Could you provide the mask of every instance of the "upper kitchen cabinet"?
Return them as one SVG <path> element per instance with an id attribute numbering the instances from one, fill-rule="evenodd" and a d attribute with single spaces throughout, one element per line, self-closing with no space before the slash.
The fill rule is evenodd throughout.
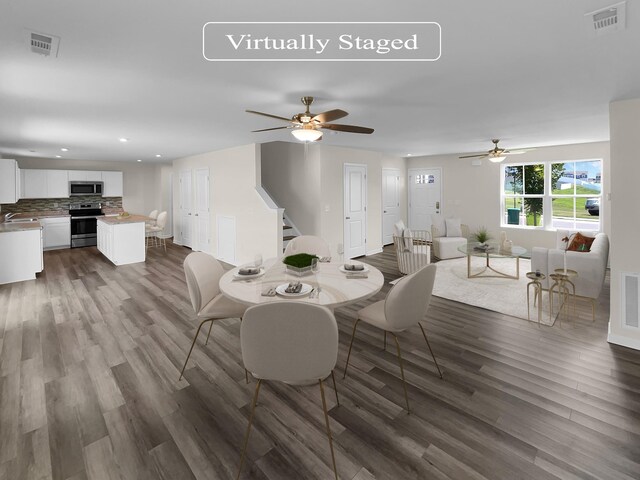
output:
<path id="1" fill-rule="evenodd" d="M 22 181 L 22 193 L 21 198 L 69 198 L 68 173 L 66 170 L 21 169 Z"/>
<path id="2" fill-rule="evenodd" d="M 104 184 L 103 187 L 103 197 L 123 197 L 123 172 L 119 171 L 103 171 L 97 173 L 101 173 L 102 180 Z"/>
<path id="3" fill-rule="evenodd" d="M 0 204 L 14 204 L 19 200 L 20 196 L 21 181 L 20 180 L 20 171 L 15 160 L 11 159 L 0 159 Z"/>
<path id="4" fill-rule="evenodd" d="M 69 170 L 68 173 L 69 176 L 68 181 L 104 181 L 103 176 L 103 172 L 99 171 L 89 171 L 73 170 Z"/>

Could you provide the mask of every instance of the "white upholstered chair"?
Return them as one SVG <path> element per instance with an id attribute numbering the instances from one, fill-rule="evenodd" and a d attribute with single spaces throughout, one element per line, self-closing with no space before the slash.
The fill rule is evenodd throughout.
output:
<path id="1" fill-rule="evenodd" d="M 461 224 L 459 219 L 448 218 L 446 219 L 436 213 L 432 218 L 431 232 L 433 251 L 435 257 L 441 260 L 462 257 L 466 255 L 457 249 L 460 247 L 467 245 L 469 234 L 469 229 L 467 225 Z"/>
<path id="2" fill-rule="evenodd" d="M 374 303 L 358 311 L 356 320 L 354 324 L 352 337 L 345 366 L 344 377 L 346 377 L 352 347 L 358 323 L 362 321 L 384 331 L 384 345 L 386 350 L 386 334 L 390 332 L 395 341 L 407 408 L 408 413 L 410 411 L 400 346 L 396 333 L 402 332 L 416 325 L 420 326 L 424 338 L 431 354 L 441 379 L 442 373 L 431 348 L 424 329 L 420 322 L 425 319 L 432 293 L 436 271 L 436 264 L 431 264 L 410 275 L 403 277 L 391 288 L 385 299 Z"/>
<path id="3" fill-rule="evenodd" d="M 193 252 L 187 256 L 184 262 L 185 277 L 191 302 L 198 319 L 201 321 L 194 338 L 180 375 L 180 380 L 184 372 L 200 331 L 205 323 L 211 322 L 205 346 L 208 342 L 214 320 L 226 318 L 242 318 L 247 307 L 229 299 L 220 292 L 219 282 L 224 272 L 222 265 L 214 257 L 202 252 Z"/>
<path id="4" fill-rule="evenodd" d="M 167 212 L 163 211 L 157 216 L 156 225 L 145 225 L 146 240 L 146 244 L 147 248 L 150 246 L 163 246 L 166 253 L 166 240 L 164 236 L 160 236 L 164 231 L 166 225 L 167 219 Z"/>
<path id="5" fill-rule="evenodd" d="M 148 216 L 150 220 L 148 223 L 153 225 L 154 223 L 155 225 L 159 212 L 158 210 L 152 210 L 149 214 Z"/>
<path id="6" fill-rule="evenodd" d="M 291 255 L 302 253 L 306 253 L 319 256 L 317 257 L 330 257 L 331 255 L 330 249 L 327 243 L 320 237 L 309 235 L 304 235 L 293 238 L 288 244 L 285 249 L 284 254 L 285 257 Z"/>
<path id="7" fill-rule="evenodd" d="M 323 306 L 298 302 L 274 302 L 250 307 L 245 313 L 240 329 L 241 349 L 245 369 L 258 379 L 254 394 L 237 477 L 240 477 L 260 387 L 263 380 L 296 383 L 313 381 L 319 385 L 335 478 L 338 479 L 324 391 L 323 380 L 331 374 L 336 395 L 336 400 L 339 404 L 333 371 L 337 361 L 338 347 L 338 327 L 333 313 Z"/>

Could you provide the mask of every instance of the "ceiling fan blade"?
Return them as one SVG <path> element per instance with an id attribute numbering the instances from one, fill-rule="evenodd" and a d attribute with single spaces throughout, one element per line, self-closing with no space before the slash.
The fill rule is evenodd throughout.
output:
<path id="1" fill-rule="evenodd" d="M 339 109 L 336 109 L 328 111 L 315 115 L 312 120 L 320 123 L 324 123 L 334 121 L 341 118 L 345 117 L 349 114 L 347 112 Z"/>
<path id="2" fill-rule="evenodd" d="M 276 127 L 263 129 L 257 130 L 252 131 L 252 133 L 268 131 L 283 129 L 288 129 L 292 127 L 288 126 L 283 126 L 281 127 Z"/>
<path id="3" fill-rule="evenodd" d="M 509 155 L 520 154 L 524 154 L 534 149 L 519 149 L 517 150 L 506 150 L 502 153 L 505 154 Z"/>
<path id="4" fill-rule="evenodd" d="M 486 154 L 478 154 L 462 156 L 459 157 L 460 159 L 465 158 L 472 158 L 485 157 L 489 155 L 489 154 L 484 153 Z"/>
<path id="5" fill-rule="evenodd" d="M 322 124 L 318 127 L 325 129 L 352 133 L 369 134 L 373 133 L 374 129 L 366 127 L 338 124 Z"/>
<path id="6" fill-rule="evenodd" d="M 291 119 L 279 116 L 261 112 L 250 110 L 244 110 L 248 113 L 251 113 L 276 119 L 281 120 L 287 122 L 292 122 L 292 120 Z"/>

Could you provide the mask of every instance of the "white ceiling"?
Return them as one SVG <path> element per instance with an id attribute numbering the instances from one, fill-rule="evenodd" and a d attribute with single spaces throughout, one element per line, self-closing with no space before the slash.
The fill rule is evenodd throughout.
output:
<path id="1" fill-rule="evenodd" d="M 418 155 L 489 150 L 491 137 L 502 138 L 501 146 L 514 148 L 608 140 L 608 102 L 618 99 L 640 97 L 640 11 L 637 0 L 628 0 L 626 30 L 598 37 L 589 35 L 583 14 L 611 4 L 616 0 L 539 0 L 533 3 L 508 0 L 407 0 L 392 2 L 377 0 L 326 0 L 320 3 L 253 0 L 186 2 L 163 0 L 113 0 L 98 2 L 2 0 L 0 32 L 0 154 L 122 161 L 161 161 L 247 143 L 293 139 L 287 130 L 252 134 L 250 130 L 280 126 L 277 121 L 244 113 L 247 108 L 288 117 L 303 110 L 298 98 L 303 95 L 315 95 L 315 113 L 339 107 L 351 113 L 339 122 L 376 128 L 373 135 L 326 132 L 323 143 L 381 151 L 399 155 Z M 442 27 L 442 57 L 436 62 L 398 63 L 334 63 L 328 62 L 218 63 L 205 61 L 201 55 L 202 27 L 207 21 L 437 21 Z M 58 59 L 31 54 L 25 40 L 25 28 L 62 37 Z M 119 136 L 131 139 L 125 144 L 118 141 Z"/>

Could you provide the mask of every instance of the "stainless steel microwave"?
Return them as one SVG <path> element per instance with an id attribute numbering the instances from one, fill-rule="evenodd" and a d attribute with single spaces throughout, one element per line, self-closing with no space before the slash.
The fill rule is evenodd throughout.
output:
<path id="1" fill-rule="evenodd" d="M 70 181 L 69 184 L 69 192 L 70 196 L 103 196 L 103 182 L 89 181 Z"/>

